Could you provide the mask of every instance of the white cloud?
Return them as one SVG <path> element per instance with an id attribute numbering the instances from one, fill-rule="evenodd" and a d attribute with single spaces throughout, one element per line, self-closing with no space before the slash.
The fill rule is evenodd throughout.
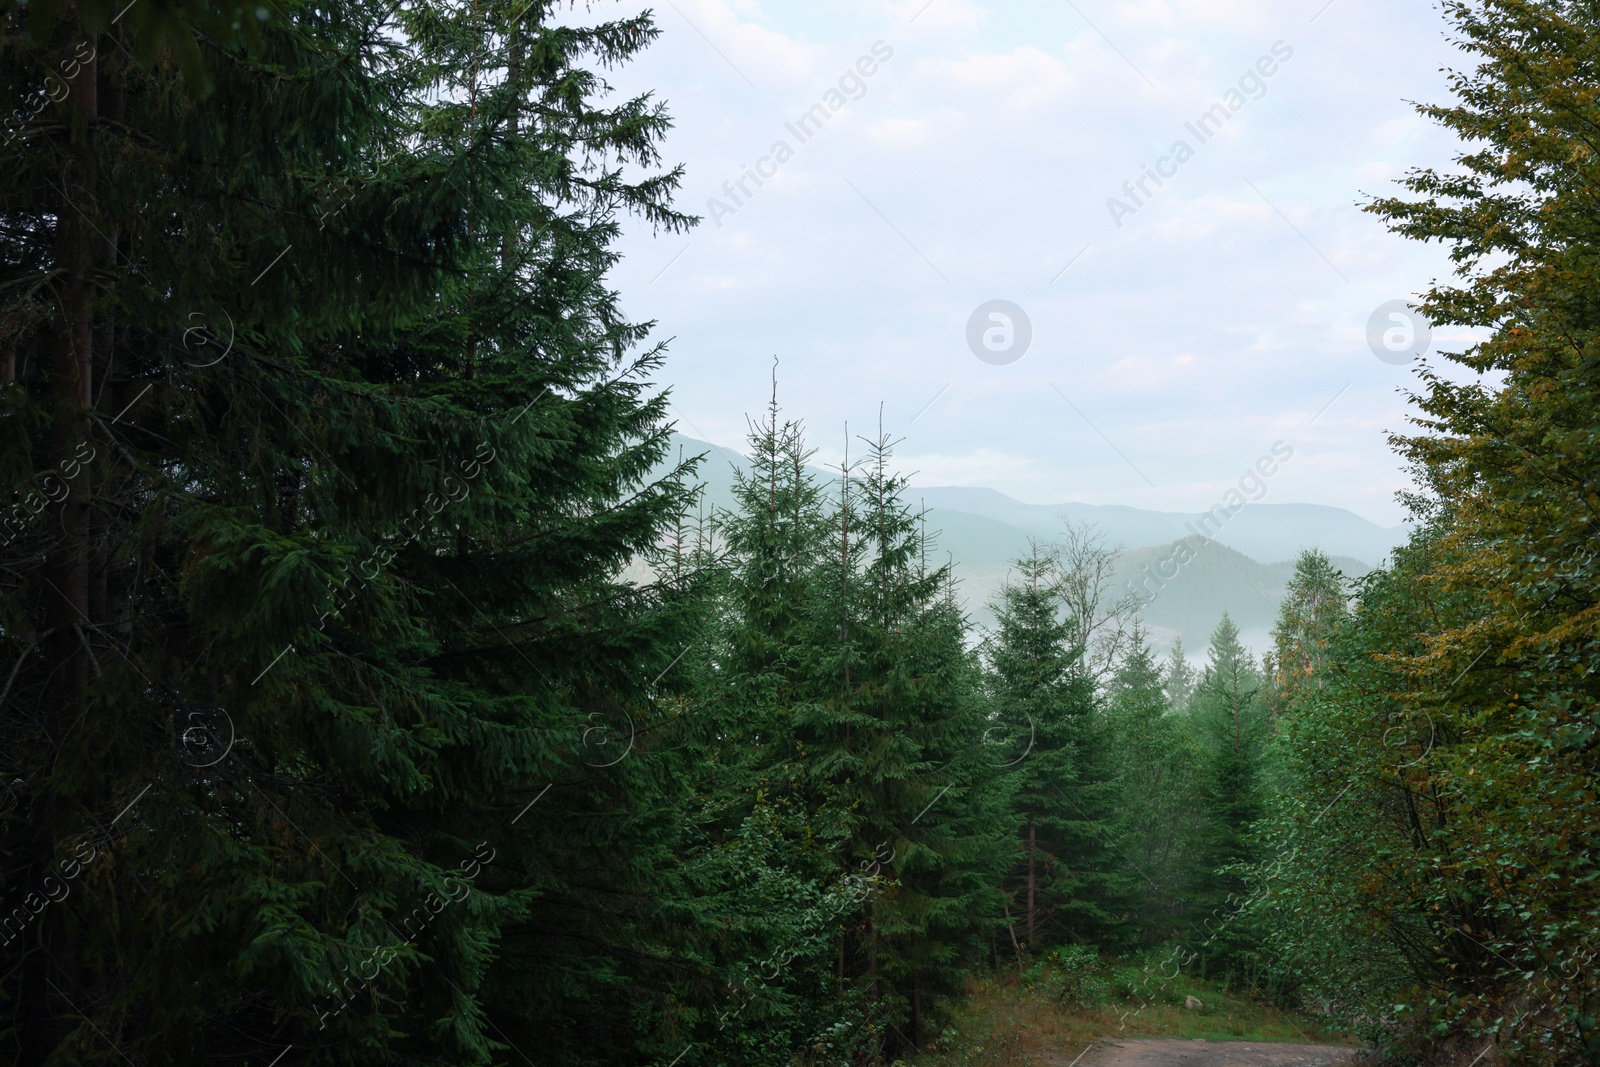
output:
<path id="1" fill-rule="evenodd" d="M 665 372 L 679 410 L 719 443 L 739 445 L 745 412 L 761 406 L 773 352 L 781 356 L 785 400 L 823 442 L 876 421 L 879 401 L 910 435 L 905 456 L 941 480 L 991 486 L 1027 499 L 1195 506 L 1273 440 L 1300 426 L 1309 448 L 1304 470 L 1274 484 L 1276 497 L 1348 506 L 1385 522 L 1399 521 L 1389 494 L 1404 478 L 1382 432 L 1403 427 L 1405 370 L 1378 362 L 1364 346 L 1365 321 L 1377 304 L 1416 292 L 1450 271 L 1440 249 L 1406 244 L 1355 205 L 1413 165 L 1450 165 L 1451 140 L 1410 112 L 1406 99 L 1442 99 L 1437 68 L 1452 58 L 1426 8 L 1342 0 L 1311 25 L 1307 10 L 1262 0 L 1077 0 L 1114 49 L 1069 6 L 1043 0 L 934 0 L 911 22 L 924 0 L 815 0 L 806 6 L 733 0 L 678 0 L 656 8 L 664 37 L 638 65 L 611 77 L 624 92 L 656 91 L 678 122 L 663 153 L 688 165 L 683 209 L 706 215 L 705 199 L 754 160 L 877 39 L 891 44 L 895 58 L 722 227 L 656 240 L 633 227 L 615 278 L 629 312 L 676 339 Z M 1268 86 L 1118 230 L 1105 204 L 1280 37 L 1296 50 Z M 1034 321 L 1034 348 L 1014 367 L 989 367 L 968 352 L 962 331 L 974 307 L 997 296 L 1020 303 Z M 1051 388 L 1059 385 L 1134 459 L 1148 458 L 1154 491 Z M 1345 386 L 1340 400 L 1308 427 L 1310 416 Z M 687 243 L 683 259 L 651 281 Z M 1091 250 L 1051 283 L 1086 244 Z M 1152 91 L 1124 54 L 1158 85 Z"/>

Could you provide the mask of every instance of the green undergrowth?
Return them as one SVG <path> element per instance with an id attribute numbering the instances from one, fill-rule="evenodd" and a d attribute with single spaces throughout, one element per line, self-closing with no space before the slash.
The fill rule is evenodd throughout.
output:
<path id="1" fill-rule="evenodd" d="M 1181 974 L 1169 980 L 1134 963 L 1102 962 L 1088 949 L 1069 948 L 1052 954 L 1022 974 L 1012 972 L 969 982 L 965 999 L 956 1007 L 947 1027 L 922 1053 L 905 1062 L 905 1067 L 952 1067 L 983 1064 L 1004 1067 L 1067 1067 L 1095 1040 L 1140 1037 L 1354 1045 L 1354 1040 L 1312 1018 L 1216 982 Z M 1190 996 L 1201 1002 L 1198 1009 L 1184 1006 Z"/>

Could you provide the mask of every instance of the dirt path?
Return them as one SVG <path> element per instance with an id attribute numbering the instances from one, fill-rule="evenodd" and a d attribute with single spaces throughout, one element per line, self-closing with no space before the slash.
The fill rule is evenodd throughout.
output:
<path id="1" fill-rule="evenodd" d="M 1335 1046 L 1265 1042 L 1212 1042 L 1201 1039 L 1107 1039 L 1103 1045 L 1082 1058 L 1078 1067 L 1291 1067 L 1342 1067 L 1351 1063 L 1354 1050 Z"/>

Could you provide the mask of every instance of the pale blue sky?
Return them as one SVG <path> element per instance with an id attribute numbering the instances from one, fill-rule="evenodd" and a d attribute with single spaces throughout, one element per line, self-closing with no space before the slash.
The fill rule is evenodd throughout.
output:
<path id="1" fill-rule="evenodd" d="M 1446 100 L 1445 65 L 1459 62 L 1436 7 L 1419 0 L 1070 0 L 805 0 L 666 0 L 653 6 L 664 35 L 641 61 L 612 76 L 619 91 L 655 90 L 676 118 L 665 156 L 689 167 L 681 207 L 708 220 L 689 236 L 657 237 L 634 227 L 615 278 L 627 311 L 674 339 L 665 372 L 683 433 L 739 447 L 746 414 L 763 406 L 772 356 L 780 357 L 781 400 L 834 463 L 845 431 L 870 432 L 880 409 L 920 484 L 989 485 L 1030 503 L 1081 501 L 1188 511 L 1208 507 L 1278 440 L 1295 451 L 1271 481 L 1268 500 L 1339 505 L 1387 525 L 1403 517 L 1392 495 L 1407 482 L 1383 435 L 1402 426 L 1411 370 L 1377 360 L 1365 342 L 1366 322 L 1380 303 L 1411 297 L 1450 269 L 1441 249 L 1402 242 L 1356 206 L 1415 164 L 1448 166 L 1456 146 L 1414 113 L 1407 100 Z M 1023 359 L 1001 367 L 977 360 L 965 341 L 969 316 L 988 299 L 1012 300 L 1030 316 L 1034 340 Z M 804 145 L 787 129 L 878 44 L 893 56 L 845 87 L 852 95 Z M 1117 226 L 1107 204 L 1182 139 L 1194 153 Z M 782 138 L 795 150 L 717 226 L 712 204 Z M 1205 144 L 1185 129 L 1252 70 L 1270 70 L 1245 80 L 1249 98 Z M 1464 340 L 1439 330 L 1434 348 Z"/>

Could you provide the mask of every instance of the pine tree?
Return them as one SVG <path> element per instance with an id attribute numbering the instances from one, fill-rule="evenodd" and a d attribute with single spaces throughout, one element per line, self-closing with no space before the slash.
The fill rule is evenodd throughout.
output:
<path id="1" fill-rule="evenodd" d="M 1191 702 L 1191 723 L 1200 748 L 1200 795 L 1205 816 L 1198 849 L 1200 865 L 1196 880 L 1196 924 L 1219 906 L 1233 907 L 1228 898 L 1245 890 L 1246 881 L 1238 866 L 1253 862 L 1259 854 L 1251 830 L 1263 813 L 1263 758 L 1267 719 L 1262 680 L 1230 617 L 1225 613 L 1211 637 L 1208 659 Z M 1211 952 L 1228 959 L 1250 939 L 1236 923 L 1227 937 L 1211 943 Z"/>
<path id="2" fill-rule="evenodd" d="M 1191 872 L 1195 863 L 1195 795 L 1198 749 L 1183 720 L 1172 713 L 1167 693 L 1170 670 L 1165 679 L 1140 629 L 1131 632 L 1129 646 L 1112 681 L 1106 713 L 1113 766 L 1117 768 L 1117 807 L 1111 837 L 1122 860 L 1122 890 L 1132 903 L 1134 925 L 1121 933 L 1124 944 L 1156 945 L 1180 933 Z"/>
<path id="3" fill-rule="evenodd" d="M 27 118 L 6 150 L 7 291 L 35 294 L 7 310 L 3 467 L 24 500 L 42 466 L 71 486 L 52 517 L 9 541 L 1 631 L 13 657 L 0 745 L 18 808 L 0 840 L 9 885 L 37 885 L 78 842 L 99 859 L 76 880 L 84 905 L 50 907 L 9 948 L 3 1038 L 17 1063 L 124 1055 L 145 1062 L 269 1061 L 291 1045 L 314 1061 L 485 1063 L 536 1040 L 548 1063 L 598 1062 L 636 1045 L 663 999 L 660 946 L 673 938 L 669 811 L 654 798 L 653 700 L 686 633 L 668 596 L 618 579 L 627 563 L 652 551 L 686 495 L 677 483 L 642 483 L 665 448 L 664 403 L 644 380 L 660 359 L 605 286 L 620 210 L 672 229 L 688 223 L 667 204 L 678 175 L 656 166 L 666 115 L 648 97 L 600 108 L 594 67 L 621 64 L 654 36 L 648 16 L 584 28 L 540 5 L 350 4 L 243 12 L 135 5 L 113 24 L 107 4 L 32 5 L 28 33 L 7 13 L 8 92 L 79 44 L 68 105 Z"/>
<path id="4" fill-rule="evenodd" d="M 1169 652 L 1163 686 L 1168 705 L 1173 714 L 1186 715 L 1195 684 L 1195 676 L 1193 668 L 1188 664 L 1181 637 L 1175 639 L 1172 647 Z"/>
<path id="5" fill-rule="evenodd" d="M 1295 572 L 1287 584 L 1272 634 L 1273 648 L 1269 661 L 1269 698 L 1273 716 L 1281 714 L 1306 690 L 1320 689 L 1328 662 L 1328 646 L 1335 629 L 1345 613 L 1347 600 L 1343 576 L 1321 551 L 1305 550 L 1296 561 Z"/>
<path id="6" fill-rule="evenodd" d="M 1055 930 L 1055 917 L 1061 902 L 1056 887 L 1063 788 L 1073 785 L 1073 735 L 1066 708 L 1072 694 L 1072 643 L 1075 626 L 1061 613 L 1056 587 L 1060 559 L 1048 549 L 1035 542 L 1029 556 L 1012 561 L 1015 577 L 1007 581 L 992 607 L 997 627 L 984 646 L 997 719 L 1013 732 L 1026 728 L 1031 746 L 1017 770 L 1014 802 L 1022 821 L 1021 858 L 1012 880 L 1017 890 L 1020 928 L 1013 931 L 1033 951 Z"/>

